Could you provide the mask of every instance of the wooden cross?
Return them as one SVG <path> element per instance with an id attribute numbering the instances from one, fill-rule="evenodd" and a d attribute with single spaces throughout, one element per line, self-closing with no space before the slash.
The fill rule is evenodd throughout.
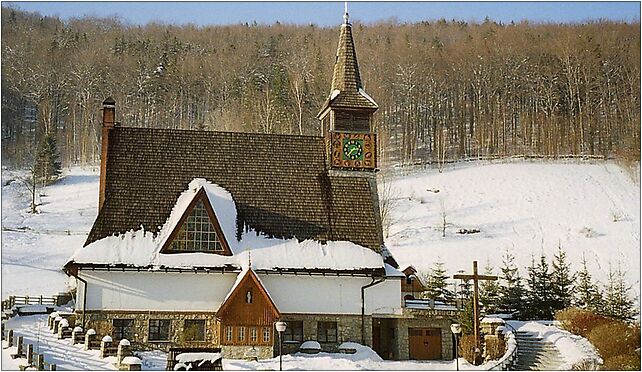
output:
<path id="1" fill-rule="evenodd" d="M 479 298 L 479 290 L 478 286 L 479 280 L 496 280 L 499 278 L 496 276 L 484 275 L 478 275 L 478 270 L 477 261 L 473 261 L 473 275 L 465 274 L 458 274 L 453 276 L 454 279 L 473 280 L 474 293 L 473 297 L 474 297 L 473 307 L 474 315 L 474 329 L 475 345 L 477 350 L 480 350 L 480 341 Z"/>

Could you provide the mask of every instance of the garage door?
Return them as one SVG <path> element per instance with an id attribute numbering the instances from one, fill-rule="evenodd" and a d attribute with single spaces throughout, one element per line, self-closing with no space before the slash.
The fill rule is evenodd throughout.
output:
<path id="1" fill-rule="evenodd" d="M 410 359 L 419 360 L 431 360 L 442 359 L 441 336 L 441 329 L 437 328 L 409 328 L 409 353 Z"/>

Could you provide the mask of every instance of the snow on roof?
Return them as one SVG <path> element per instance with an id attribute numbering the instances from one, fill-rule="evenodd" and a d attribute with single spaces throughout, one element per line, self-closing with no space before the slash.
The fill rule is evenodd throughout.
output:
<path id="1" fill-rule="evenodd" d="M 374 105 L 377 107 L 378 107 L 377 103 L 375 102 L 373 98 L 368 95 L 362 88 L 359 88 L 359 93 L 368 100 Z"/>
<path id="2" fill-rule="evenodd" d="M 385 264 L 385 273 L 386 277 L 405 277 L 405 274 L 399 270 L 388 264 Z"/>
<path id="3" fill-rule="evenodd" d="M 330 97 L 330 101 L 334 100 L 340 93 L 340 90 L 336 89 L 332 91 Z"/>
<path id="4" fill-rule="evenodd" d="M 313 240 L 281 239 L 270 238 L 251 229 L 243 232 L 240 240 L 236 240 L 236 225 L 237 209 L 231 195 L 226 189 L 199 178 L 190 182 L 188 189 L 180 195 L 168 219 L 156 237 L 142 228 L 137 231 L 129 231 L 123 234 L 104 238 L 76 250 L 69 261 L 81 264 L 105 264 L 112 265 L 121 264 L 138 267 L 167 268 L 218 267 L 233 266 L 241 269 L 248 265 L 250 254 L 253 269 L 322 269 L 345 270 L 383 268 L 384 264 L 381 255 L 368 248 L 346 241 L 330 241 L 325 244 Z M 182 253 L 162 254 L 160 251 L 185 212 L 192 200 L 201 189 L 205 190 L 233 256 L 225 256 L 207 253 Z"/>

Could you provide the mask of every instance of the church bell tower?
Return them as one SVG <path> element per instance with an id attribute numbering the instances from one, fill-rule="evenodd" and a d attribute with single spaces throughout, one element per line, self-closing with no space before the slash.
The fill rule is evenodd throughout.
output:
<path id="1" fill-rule="evenodd" d="M 332 81 L 331 92 L 322 107 L 317 117 L 321 122 L 322 133 L 326 138 L 326 145 L 331 169 L 373 172 L 377 169 L 376 148 L 376 136 L 373 130 L 372 116 L 379 107 L 374 100 L 364 91 L 361 80 L 347 7 L 341 28 Z"/>

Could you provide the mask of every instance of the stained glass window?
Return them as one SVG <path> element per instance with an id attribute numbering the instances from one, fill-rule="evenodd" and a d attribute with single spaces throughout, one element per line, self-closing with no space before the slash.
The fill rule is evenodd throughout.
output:
<path id="1" fill-rule="evenodd" d="M 170 246 L 171 251 L 186 252 L 224 252 L 221 242 L 202 200 L 198 200 L 190 215 L 186 218 Z"/>

